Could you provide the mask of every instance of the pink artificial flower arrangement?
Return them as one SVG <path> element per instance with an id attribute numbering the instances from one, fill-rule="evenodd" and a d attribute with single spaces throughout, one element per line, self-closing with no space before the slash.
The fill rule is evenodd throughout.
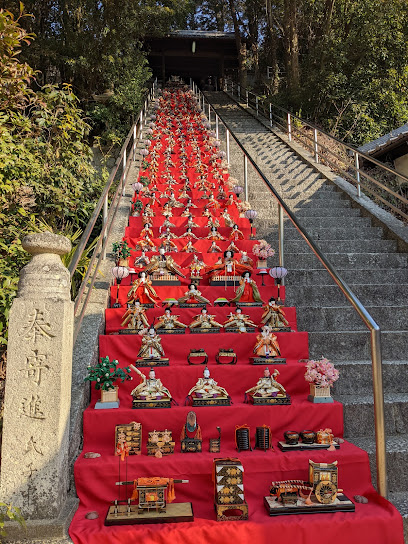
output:
<path id="1" fill-rule="evenodd" d="M 306 365 L 306 372 L 304 376 L 306 381 L 322 387 L 332 386 L 334 382 L 338 380 L 339 376 L 339 372 L 330 361 L 326 358 L 322 356 L 321 360 L 309 360 Z"/>
<path id="2" fill-rule="evenodd" d="M 254 245 L 252 250 L 253 254 L 260 258 L 261 259 L 266 259 L 275 255 L 275 250 L 264 240 L 260 240 L 259 243 Z"/>

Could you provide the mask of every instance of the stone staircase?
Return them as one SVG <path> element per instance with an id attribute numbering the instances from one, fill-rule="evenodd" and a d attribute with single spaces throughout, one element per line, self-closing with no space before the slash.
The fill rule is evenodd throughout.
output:
<path id="1" fill-rule="evenodd" d="M 208 99 L 301 223 L 381 327 L 384 365 L 385 409 L 387 440 L 388 477 L 390 497 L 404 515 L 408 515 L 408 431 L 408 289 L 407 254 L 397 252 L 397 241 L 385 239 L 384 229 L 372 225 L 371 218 L 362 216 L 359 208 L 353 207 L 349 196 L 307 163 L 277 135 L 223 92 L 205 93 Z M 344 404 L 345 434 L 347 439 L 366 450 L 369 454 L 375 483 L 375 455 L 374 424 L 369 333 L 362 321 L 292 224 L 289 219 L 285 218 L 285 266 L 290 270 L 286 279 L 287 295 L 286 304 L 297 306 L 299 330 L 309 330 L 310 356 L 316 358 L 324 355 L 332 360 L 342 374 L 334 389 L 334 397 Z M 278 246 L 278 212 L 276 202 L 267 186 L 248 163 L 249 202 L 259 212 L 255 224 L 259 238 L 265 238 L 276 250 Z M 230 154 L 231 174 L 243 181 L 243 154 L 231 137 Z M 222 129 L 220 124 L 220 139 L 224 138 Z M 278 264 L 275 256 L 270 264 Z"/>

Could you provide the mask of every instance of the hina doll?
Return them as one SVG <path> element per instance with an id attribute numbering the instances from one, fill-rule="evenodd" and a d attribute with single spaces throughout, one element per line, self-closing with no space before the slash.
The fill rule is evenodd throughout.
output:
<path id="1" fill-rule="evenodd" d="M 163 329 L 167 330 L 184 329 L 188 326 L 182 323 L 177 319 L 181 316 L 177 315 L 172 315 L 170 308 L 166 308 L 164 314 L 158 318 L 157 322 L 154 326 L 155 329 Z"/>
<path id="2" fill-rule="evenodd" d="M 178 303 L 189 304 L 202 304 L 200 303 L 210 304 L 210 301 L 201 295 L 201 292 L 197 288 L 197 286 L 193 283 L 191 283 L 187 292 L 183 296 L 178 299 Z"/>
<path id="3" fill-rule="evenodd" d="M 201 279 L 201 274 L 200 276 L 201 270 L 202 270 L 206 267 L 205 266 L 204 262 L 199 260 L 197 256 L 198 255 L 194 255 L 192 260 L 189 266 L 188 267 L 190 270 L 190 277 L 192 278 L 196 278 Z"/>
<path id="4" fill-rule="evenodd" d="M 141 376 L 142 380 L 132 391 L 131 394 L 134 399 L 139 399 L 147 401 L 154 401 L 154 400 L 166 398 L 170 400 L 172 399 L 170 391 L 166 388 L 165 388 L 160 379 L 157 379 L 155 375 L 155 371 L 152 367 L 149 371 L 149 377 L 147 378 L 140 370 L 135 367 L 131 367 Z"/>
<path id="5" fill-rule="evenodd" d="M 149 264 L 150 260 L 145 254 L 145 251 L 142 251 L 142 253 L 134 262 L 134 267 L 141 268 L 142 268 Z"/>
<path id="6" fill-rule="evenodd" d="M 256 324 L 250 319 L 249 315 L 242 314 L 242 308 L 237 308 L 235 312 L 228 315 L 228 318 L 223 325 L 225 329 L 230 328 L 237 329 L 241 332 L 247 332 L 246 329 L 248 327 L 252 328 L 256 328 Z"/>
<path id="7" fill-rule="evenodd" d="M 207 249 L 207 253 L 220 253 L 222 251 L 220 247 L 217 245 L 215 241 L 212 241 L 212 242 L 208 250 Z"/>
<path id="8" fill-rule="evenodd" d="M 237 224 L 234 224 L 228 237 L 230 241 L 231 240 L 235 241 L 239 240 L 243 240 L 244 238 L 243 232 L 239 230 Z"/>
<path id="9" fill-rule="evenodd" d="M 148 235 L 151 239 L 152 238 L 154 237 L 151 223 L 148 222 L 144 224 L 144 228 L 141 230 L 140 234 L 140 238 L 144 238 Z"/>
<path id="10" fill-rule="evenodd" d="M 231 302 L 250 303 L 259 302 L 263 302 L 260 296 L 259 291 L 257 285 L 255 281 L 251 279 L 251 271 L 243 271 L 242 278 L 238 287 L 234 298 L 229 301 Z"/>
<path id="11" fill-rule="evenodd" d="M 274 379 L 280 374 L 276 368 L 271 376 L 268 366 L 267 368 L 266 366 L 263 377 L 259 378 L 257 384 L 246 391 L 245 394 L 253 397 L 257 397 L 268 398 L 276 396 L 286 397 L 287 396 L 285 388 Z"/>
<path id="12" fill-rule="evenodd" d="M 210 208 L 216 209 L 220 208 L 220 204 L 218 202 L 215 198 L 213 193 L 212 192 L 209 196 L 207 206 Z"/>
<path id="13" fill-rule="evenodd" d="M 276 304 L 275 298 L 271 297 L 267 305 L 263 309 L 264 311 L 261 318 L 262 323 L 268 326 L 273 330 L 277 330 L 286 328 L 290 327 L 288 320 L 287 320 L 284 312 L 280 306 Z"/>
<path id="14" fill-rule="evenodd" d="M 178 237 L 173 233 L 171 231 L 169 227 L 167 227 L 165 231 L 158 237 L 161 238 L 168 238 L 173 239 Z"/>
<path id="15" fill-rule="evenodd" d="M 280 357 L 281 355 L 279 346 L 276 335 L 273 334 L 271 330 L 268 326 L 263 326 L 261 333 L 257 335 L 256 341 L 255 345 L 253 349 L 253 353 L 258 357 L 263 357 L 267 358 L 274 357 Z"/>
<path id="16" fill-rule="evenodd" d="M 185 277 L 178 266 L 170 255 L 166 256 L 164 248 L 160 248 L 158 256 L 152 257 L 150 264 L 146 267 L 145 272 L 150 274 L 153 273 L 167 272 L 176 276 Z"/>
<path id="17" fill-rule="evenodd" d="M 149 326 L 145 311 L 139 300 L 138 299 L 134 301 L 134 305 L 126 310 L 125 314 L 122 317 L 123 320 L 120 327 L 125 327 L 136 330 L 143 329 Z"/>
<path id="18" fill-rule="evenodd" d="M 136 250 L 147 251 L 156 251 L 156 248 L 152 240 L 151 240 L 149 235 L 146 235 L 146 237 L 137 241 L 135 247 Z"/>
<path id="19" fill-rule="evenodd" d="M 225 238 L 220 234 L 215 226 L 213 227 L 211 227 L 210 231 L 206 238 L 207 239 L 214 241 L 225 241 Z"/>
<path id="20" fill-rule="evenodd" d="M 186 245 L 182 247 L 181 252 L 196 253 L 198 253 L 198 251 L 193 245 L 192 241 L 190 240 L 189 240 Z"/>
<path id="21" fill-rule="evenodd" d="M 228 398 L 229 396 L 226 390 L 222 387 L 218 386 L 217 382 L 212 378 L 210 376 L 210 372 L 208 368 L 209 367 L 205 367 L 202 378 L 199 378 L 195 385 L 191 388 L 188 394 L 188 397 L 195 396 L 206 399 L 215 398 L 219 397 Z"/>
<path id="22" fill-rule="evenodd" d="M 189 214 L 187 224 L 186 223 L 187 228 L 197 228 L 199 225 L 194 222 L 192 214 Z"/>
<path id="23" fill-rule="evenodd" d="M 208 267 L 206 273 L 209 277 L 210 281 L 214 276 L 225 275 L 235 276 L 241 274 L 241 275 L 246 271 L 252 272 L 251 267 L 239 263 L 234 257 L 234 253 L 228 250 L 224 252 L 224 257 L 220 259 L 212 266 Z"/>
<path id="24" fill-rule="evenodd" d="M 182 234 L 182 236 L 180 237 L 184 238 L 188 240 L 197 240 L 201 239 L 197 237 L 192 231 L 191 227 L 187 227 L 186 232 Z"/>
<path id="25" fill-rule="evenodd" d="M 228 227 L 233 227 L 234 223 L 234 221 L 229 214 L 227 209 L 223 209 L 225 210 L 222 213 L 222 217 L 224 218 L 225 226 Z"/>
<path id="26" fill-rule="evenodd" d="M 131 288 L 128 293 L 127 303 L 132 303 L 137 300 L 139 300 L 141 304 L 152 304 L 158 305 L 159 298 L 153 287 L 151 282 L 148 278 L 145 271 L 143 271 L 138 273 L 138 279 L 134 281 Z"/>
<path id="27" fill-rule="evenodd" d="M 214 328 L 219 329 L 224 327 L 219 323 L 214 320 L 215 315 L 211 315 L 207 313 L 207 309 L 202 307 L 200 314 L 196 315 L 192 321 L 189 326 L 190 329 L 194 329 L 198 328 L 201 329 L 206 330 Z"/>

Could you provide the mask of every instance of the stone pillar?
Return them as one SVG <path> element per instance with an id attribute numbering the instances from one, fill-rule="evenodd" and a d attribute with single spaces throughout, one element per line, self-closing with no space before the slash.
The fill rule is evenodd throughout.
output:
<path id="1" fill-rule="evenodd" d="M 47 232 L 25 236 L 22 243 L 24 249 L 32 255 L 32 259 L 21 271 L 17 297 L 14 299 L 10 313 L 2 449 L 0 490 L 2 500 L 21 508 L 24 519 L 56 519 L 67 497 L 69 420 L 70 414 L 74 311 L 70 295 L 70 274 L 59 258 L 70 251 L 71 245 L 69 239 Z"/>

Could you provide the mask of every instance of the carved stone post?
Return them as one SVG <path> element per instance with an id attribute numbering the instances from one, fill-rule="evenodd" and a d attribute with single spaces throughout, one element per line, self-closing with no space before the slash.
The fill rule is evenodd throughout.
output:
<path id="1" fill-rule="evenodd" d="M 22 247 L 34 257 L 21 271 L 17 297 L 14 299 L 10 313 L 2 450 L 1 475 L 1 497 L 3 501 L 19 506 L 25 519 L 49 519 L 57 518 L 66 499 L 68 475 L 68 446 L 71 387 L 74 314 L 70 294 L 70 278 L 68 270 L 63 266 L 60 256 L 70 252 L 71 244 L 68 238 L 47 232 L 25 236 Z"/>

